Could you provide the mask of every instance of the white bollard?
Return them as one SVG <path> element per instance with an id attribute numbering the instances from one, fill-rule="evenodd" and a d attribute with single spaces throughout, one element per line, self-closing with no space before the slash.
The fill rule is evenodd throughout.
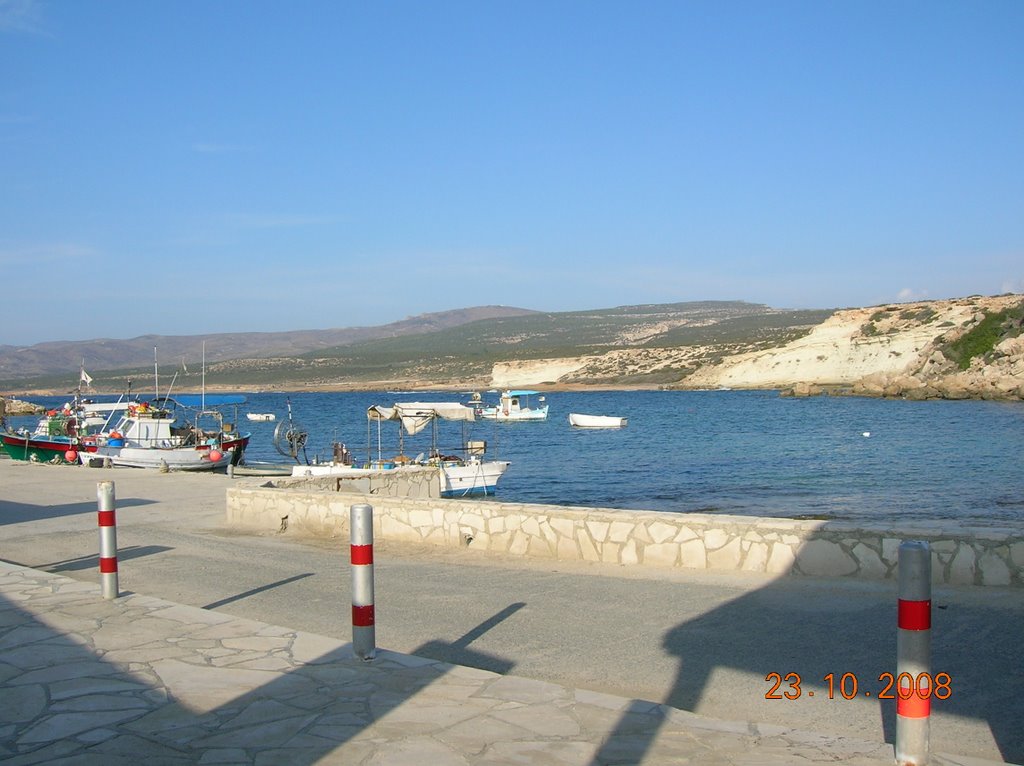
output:
<path id="1" fill-rule="evenodd" d="M 921 541 L 905 541 L 900 544 L 898 555 L 898 615 L 896 701 L 896 763 L 900 766 L 923 766 L 928 763 L 930 744 L 930 701 L 933 691 L 933 680 L 930 673 L 931 585 L 931 557 L 929 543 Z"/>
<path id="2" fill-rule="evenodd" d="M 99 567 L 103 599 L 116 599 L 119 595 L 116 529 L 115 500 L 115 486 L 113 481 L 104 481 L 97 484 L 98 511 L 98 520 L 100 535 Z"/>
<path id="3" fill-rule="evenodd" d="M 372 660 L 375 656 L 375 618 L 373 564 L 373 539 L 372 506 L 364 503 L 350 506 L 350 523 L 351 543 L 350 548 L 352 579 L 352 611 L 353 651 L 356 656 L 364 660 Z"/>

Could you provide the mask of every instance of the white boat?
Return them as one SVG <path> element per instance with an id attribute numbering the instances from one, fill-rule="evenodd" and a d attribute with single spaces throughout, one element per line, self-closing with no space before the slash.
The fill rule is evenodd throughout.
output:
<path id="1" fill-rule="evenodd" d="M 456 421 L 465 424 L 475 421 L 474 409 L 456 402 L 405 402 L 389 407 L 374 405 L 367 410 L 368 437 L 366 462 L 358 466 L 352 464 L 351 454 L 341 445 L 344 456 L 329 463 L 294 466 L 291 474 L 296 477 L 336 476 L 343 478 L 358 478 L 383 471 L 400 471 L 432 467 L 438 470 L 441 497 L 460 497 L 470 495 L 494 495 L 498 481 L 510 465 L 509 461 L 485 460 L 486 441 L 467 439 L 464 431 L 461 450 L 465 455 L 442 454 L 437 445 L 437 421 Z M 399 424 L 399 444 L 397 457 L 385 459 L 381 439 L 381 423 L 396 420 Z M 429 426 L 432 430 L 429 452 L 410 458 L 404 454 L 405 437 L 418 434 Z M 376 456 L 374 458 L 372 440 L 374 424 L 377 428 Z"/>
<path id="2" fill-rule="evenodd" d="M 581 428 L 621 428 L 627 425 L 628 419 L 624 417 L 620 417 L 571 413 L 568 417 L 571 426 Z"/>
<path id="3" fill-rule="evenodd" d="M 535 421 L 546 420 L 548 413 L 548 407 L 547 403 L 531 408 L 529 398 L 533 396 L 538 396 L 538 402 L 544 402 L 544 397 L 538 391 L 526 390 L 506 390 L 501 393 L 498 405 L 486 405 L 475 396 L 473 402 L 475 413 L 480 418 L 499 421 Z"/>
<path id="4" fill-rule="evenodd" d="M 374 461 L 363 466 L 354 466 L 335 462 L 292 466 L 291 476 L 304 478 L 330 476 L 353 479 L 369 476 L 383 471 L 399 472 L 432 467 L 438 468 L 441 496 L 447 498 L 477 495 L 492 495 L 496 493 L 498 481 L 510 465 L 508 461 L 488 461 L 472 456 L 465 459 L 455 459 L 436 457 L 404 462 L 388 461 Z"/>
<path id="5" fill-rule="evenodd" d="M 251 421 L 264 422 L 271 422 L 276 420 L 276 415 L 273 413 L 247 413 L 246 418 Z"/>
<path id="6" fill-rule="evenodd" d="M 93 461 L 111 462 L 112 466 L 161 469 L 173 471 L 194 470 L 210 470 L 240 461 L 251 435 L 238 433 L 231 423 L 225 423 L 221 413 L 207 407 L 244 402 L 244 397 L 228 395 L 178 395 L 173 400 L 165 397 L 150 403 L 131 404 L 112 429 L 82 438 L 79 457 L 82 464 L 91 465 Z M 175 405 L 186 407 L 200 407 L 193 422 L 179 421 Z"/>

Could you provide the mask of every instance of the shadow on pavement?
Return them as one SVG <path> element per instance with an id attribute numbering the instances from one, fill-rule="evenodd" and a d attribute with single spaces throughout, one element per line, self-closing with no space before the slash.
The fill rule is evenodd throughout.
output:
<path id="1" fill-rule="evenodd" d="M 822 715 L 834 716 L 845 705 L 863 704 L 874 699 L 888 744 L 895 741 L 895 701 L 877 699 L 886 682 L 879 675 L 896 671 L 897 585 L 892 581 L 892 604 L 882 609 L 843 599 L 842 588 L 806 590 L 807 578 L 784 576 L 759 589 L 676 626 L 662 636 L 665 651 L 678 659 L 677 673 L 663 703 L 671 707 L 696 712 L 717 668 L 739 669 L 765 680 L 746 692 L 759 698 L 772 690 L 775 672 L 783 679 L 792 672 L 800 676 L 799 699 L 787 699 L 783 693 L 797 694 L 786 680 L 775 691 L 780 699 L 765 700 L 764 705 L 821 706 Z M 958 600 L 957 589 L 937 589 L 933 592 L 931 673 L 949 673 L 952 692 L 947 700 L 932 702 L 932 742 L 941 724 L 934 719 L 938 713 L 986 721 L 1003 760 L 1024 763 L 1024 626 L 1024 608 L 1010 609 L 977 605 L 985 599 Z M 627 711 L 590 766 L 615 763 L 623 737 L 635 754 L 638 742 Z M 858 691 L 847 700 L 839 690 L 842 675 L 852 674 L 845 688 L 850 693 L 855 678 Z M 649 749 L 655 736 L 652 732 L 640 752 Z M 827 674 L 833 674 L 830 700 Z"/>
<path id="2" fill-rule="evenodd" d="M 507 675 L 514 667 L 515 662 L 490 654 L 469 649 L 468 645 L 494 627 L 527 605 L 523 602 L 517 602 L 510 605 L 474 628 L 455 641 L 450 643 L 437 640 L 427 642 L 412 650 L 412 654 L 454 664 L 477 668 Z"/>
<path id="3" fill-rule="evenodd" d="M 79 502 L 56 505 L 37 505 L 0 500 L 0 525 L 11 524 L 74 516 L 88 513 L 97 514 L 98 507 L 95 498 L 90 502 Z M 124 508 L 151 505 L 158 501 L 141 498 L 118 498 L 116 507 L 118 511 Z"/>
<path id="4" fill-rule="evenodd" d="M 236 595 L 224 598 L 201 607 L 204 609 L 215 609 L 273 589 L 285 585 L 310 577 L 314 576 L 314 573 L 304 573 L 251 589 Z"/>
<path id="5" fill-rule="evenodd" d="M 93 555 L 78 557 L 57 562 L 38 564 L 19 562 L 10 562 L 53 573 L 88 570 L 90 569 L 98 571 L 99 565 L 99 557 L 97 553 Z M 126 546 L 117 550 L 117 555 L 119 562 L 140 558 L 173 550 L 173 547 L 157 545 L 146 545 L 144 546 Z"/>

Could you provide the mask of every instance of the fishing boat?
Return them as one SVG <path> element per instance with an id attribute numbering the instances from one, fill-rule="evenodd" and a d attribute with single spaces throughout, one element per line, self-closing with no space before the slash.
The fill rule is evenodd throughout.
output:
<path id="1" fill-rule="evenodd" d="M 336 445 L 334 459 L 328 463 L 292 467 L 292 475 L 298 477 L 332 476 L 355 479 L 384 471 L 409 471 L 427 467 L 437 470 L 440 497 L 455 497 L 495 494 L 498 482 L 510 465 L 509 461 L 485 460 L 486 441 L 468 439 L 465 425 L 475 421 L 475 410 L 457 402 L 403 402 L 390 407 L 375 405 L 367 410 L 367 460 L 355 466 L 351 453 L 342 445 Z M 438 424 L 442 421 L 461 422 L 464 428 L 460 447 L 443 451 L 438 447 Z M 399 441 L 397 456 L 384 457 L 381 425 L 386 422 L 397 422 Z M 432 431 L 429 451 L 422 452 L 411 458 L 405 454 L 407 437 L 413 437 L 429 427 Z M 373 450 L 373 433 L 376 425 L 376 456 Z M 457 451 L 463 454 L 444 454 Z"/>
<path id="2" fill-rule="evenodd" d="M 92 379 L 82 367 L 79 384 L 73 398 L 59 408 L 47 410 L 32 430 L 25 428 L 12 430 L 5 427 L 0 436 L 4 451 L 13 459 L 57 464 L 78 462 L 83 438 L 99 431 L 115 417 L 126 410 L 130 403 L 125 396 L 115 402 L 95 402 L 86 397 L 82 389 L 82 384 L 91 385 Z"/>
<path id="3" fill-rule="evenodd" d="M 264 422 L 271 422 L 276 420 L 276 415 L 273 413 L 247 413 L 246 417 L 249 421 Z"/>
<path id="4" fill-rule="evenodd" d="M 539 404 L 545 401 L 544 397 L 539 391 L 527 390 L 503 390 L 500 395 L 499 402 L 495 405 L 484 404 L 476 394 L 473 398 L 473 404 L 476 416 L 485 419 L 503 422 L 516 421 L 537 421 L 546 420 L 548 413 L 548 404 Z M 530 399 L 533 395 L 538 397 L 538 407 L 530 406 Z"/>
<path id="5" fill-rule="evenodd" d="M 244 403 L 246 397 L 238 395 L 208 395 L 204 394 L 157 398 L 153 401 L 130 405 L 113 427 L 100 433 L 82 438 L 79 459 L 84 464 L 94 465 L 93 461 L 108 462 L 116 467 L 155 468 L 171 471 L 211 470 L 240 462 L 251 435 L 237 432 L 233 424 L 224 420 L 223 413 L 214 407 Z M 191 419 L 182 416 L 181 409 L 194 411 Z"/>
<path id="6" fill-rule="evenodd" d="M 54 463 L 77 462 L 80 442 L 80 415 L 68 406 L 59 410 L 48 410 L 33 429 L 5 430 L 0 436 L 4 450 L 12 459 L 29 461 Z"/>
<path id="7" fill-rule="evenodd" d="M 579 428 L 621 428 L 627 425 L 628 419 L 624 417 L 620 417 L 571 413 L 568 417 L 571 426 Z"/>

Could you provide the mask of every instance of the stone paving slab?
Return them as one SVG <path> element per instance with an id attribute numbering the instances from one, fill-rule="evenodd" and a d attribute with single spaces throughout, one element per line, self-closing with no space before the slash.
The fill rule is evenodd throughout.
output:
<path id="1" fill-rule="evenodd" d="M 867 766 L 894 763 L 892 746 L 753 723 L 718 721 L 659 705 L 380 650 L 371 663 L 354 657 L 349 643 L 135 594 L 104 601 L 99 586 L 0 562 L 0 760 L 11 766 L 52 762 L 77 766 L 132 764 L 340 764 L 364 766 L 529 764 L 533 766 L 702 765 L 833 763 Z M 993 763 L 964 757 L 933 756 L 937 766 L 980 766 Z"/>

